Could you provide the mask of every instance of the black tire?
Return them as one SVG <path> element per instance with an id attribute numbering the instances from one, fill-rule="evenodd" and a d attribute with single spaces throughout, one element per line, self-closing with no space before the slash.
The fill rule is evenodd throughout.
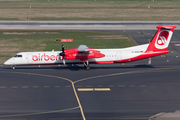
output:
<path id="1" fill-rule="evenodd" d="M 87 65 L 86 70 L 90 70 L 90 67 L 88 66 Z"/>

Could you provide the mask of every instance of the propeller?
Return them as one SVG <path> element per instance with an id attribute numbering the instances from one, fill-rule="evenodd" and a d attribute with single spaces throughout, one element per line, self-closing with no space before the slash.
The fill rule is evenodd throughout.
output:
<path id="1" fill-rule="evenodd" d="M 63 57 L 63 63 L 65 66 L 65 59 L 64 61 L 65 57 L 64 46 L 64 44 L 62 44 L 62 51 L 59 55 Z"/>

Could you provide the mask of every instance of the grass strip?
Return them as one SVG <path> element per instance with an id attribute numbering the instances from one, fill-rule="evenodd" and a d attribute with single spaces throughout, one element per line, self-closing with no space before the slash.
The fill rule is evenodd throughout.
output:
<path id="1" fill-rule="evenodd" d="M 139 0 L 48 0 L 42 0 L 20 1 L 16 1 L 12 0 L 14 1 L 0 1 L 0 20 L 27 20 L 28 17 L 30 21 L 31 20 L 78 20 L 99 20 L 103 21 L 112 20 L 124 20 L 128 21 L 135 20 L 142 21 L 146 20 L 153 21 L 170 21 L 179 20 L 180 18 L 180 4 L 179 0 L 153 0 Z"/>

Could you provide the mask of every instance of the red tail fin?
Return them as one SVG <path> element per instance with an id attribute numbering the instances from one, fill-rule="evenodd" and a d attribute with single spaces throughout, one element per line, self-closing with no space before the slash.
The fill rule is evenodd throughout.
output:
<path id="1" fill-rule="evenodd" d="M 176 25 L 165 25 L 161 26 L 158 26 L 156 27 L 158 30 L 156 34 L 150 43 L 146 51 L 149 52 L 164 51 L 166 51 L 170 42 L 173 32 L 176 27 Z"/>

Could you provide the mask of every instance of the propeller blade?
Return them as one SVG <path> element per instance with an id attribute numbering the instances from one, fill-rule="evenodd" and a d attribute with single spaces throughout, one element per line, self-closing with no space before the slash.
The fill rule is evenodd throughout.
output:
<path id="1" fill-rule="evenodd" d="M 62 52 L 58 55 L 63 56 L 63 60 L 65 58 L 64 45 L 63 43 L 62 46 Z"/>
<path id="2" fill-rule="evenodd" d="M 66 65 L 64 58 L 63 60 L 63 64 Z"/>
<path id="3" fill-rule="evenodd" d="M 66 66 L 65 59 L 65 55 L 64 48 L 64 44 L 62 44 L 62 52 L 58 55 L 62 56 L 64 66 L 65 64 Z"/>
<path id="4" fill-rule="evenodd" d="M 62 51 L 64 54 L 64 44 L 62 44 Z"/>

